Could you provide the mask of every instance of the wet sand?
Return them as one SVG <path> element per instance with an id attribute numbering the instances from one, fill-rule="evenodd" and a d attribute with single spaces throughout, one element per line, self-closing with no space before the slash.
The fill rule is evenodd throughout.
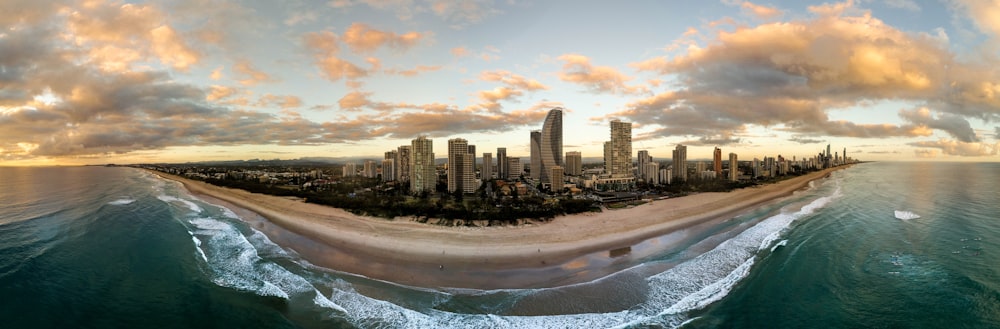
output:
<path id="1" fill-rule="evenodd" d="M 721 193 L 704 193 L 652 202 L 630 208 L 557 217 L 548 223 L 501 227 L 445 227 L 414 222 L 405 217 L 389 220 L 355 215 L 341 209 L 210 185 L 202 182 L 157 172 L 152 172 L 162 177 L 180 182 L 193 194 L 213 198 L 262 216 L 278 227 L 269 227 L 265 234 L 281 234 L 286 237 L 275 241 L 301 253 L 305 259 L 319 266 L 382 280 L 426 287 L 515 288 L 517 280 L 494 280 L 475 273 L 522 274 L 566 263 L 589 254 L 624 248 L 648 239 L 719 218 L 732 217 L 807 186 L 810 181 L 825 177 L 831 172 L 845 167 L 837 167 L 785 180 L 777 183 Z M 537 285 L 525 282 L 527 287 Z"/>

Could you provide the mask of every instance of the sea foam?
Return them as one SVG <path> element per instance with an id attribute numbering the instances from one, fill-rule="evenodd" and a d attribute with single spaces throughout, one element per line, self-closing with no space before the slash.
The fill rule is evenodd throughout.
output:
<path id="1" fill-rule="evenodd" d="M 108 202 L 109 205 L 127 205 L 132 203 L 136 201 L 135 199 L 127 198 L 122 198 L 120 199 Z"/>

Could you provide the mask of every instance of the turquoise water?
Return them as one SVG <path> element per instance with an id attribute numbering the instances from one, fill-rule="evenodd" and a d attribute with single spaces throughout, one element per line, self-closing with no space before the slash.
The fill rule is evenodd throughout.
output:
<path id="1" fill-rule="evenodd" d="M 614 264 L 623 270 L 597 280 L 548 288 L 489 290 L 412 287 L 370 279 L 312 265 L 294 250 L 280 247 L 258 229 L 264 220 L 255 215 L 224 208 L 189 195 L 177 184 L 129 168 L 0 168 L 0 317 L 3 328 L 143 328 L 148 327 L 223 328 L 249 327 L 336 328 L 464 327 L 473 328 L 682 327 L 689 328 L 864 327 L 1000 327 L 1000 217 L 1000 164 L 871 163 L 840 171 L 806 190 L 734 218 L 728 218 L 640 243 L 632 249 L 644 255 Z M 893 217 L 893 210 L 913 211 L 922 218 L 902 221 Z M 669 247 L 655 248 L 668 240 Z"/>

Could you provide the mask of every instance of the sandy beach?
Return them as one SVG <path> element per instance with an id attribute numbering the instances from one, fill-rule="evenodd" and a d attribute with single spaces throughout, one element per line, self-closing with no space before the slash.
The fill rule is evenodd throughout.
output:
<path id="1" fill-rule="evenodd" d="M 809 182 L 827 176 L 830 172 L 848 167 L 844 166 L 816 172 L 771 184 L 722 193 L 704 193 L 656 201 L 630 208 L 557 217 L 548 223 L 503 227 L 446 227 L 413 222 L 402 217 L 392 220 L 359 216 L 340 209 L 211 185 L 177 176 L 151 171 L 159 176 L 180 182 L 194 195 L 210 197 L 259 214 L 282 228 L 321 243 L 350 253 L 352 261 L 346 262 L 304 255 L 308 261 L 321 266 L 383 280 L 430 287 L 489 287 L 489 283 L 459 282 L 445 274 L 457 271 L 504 271 L 542 267 L 565 263 L 579 256 L 630 246 L 643 240 L 718 218 L 734 216 L 767 202 L 790 194 L 807 186 Z M 364 259 L 377 260 L 383 266 L 365 266 Z M 412 269 L 419 269 L 420 275 L 407 274 Z"/>

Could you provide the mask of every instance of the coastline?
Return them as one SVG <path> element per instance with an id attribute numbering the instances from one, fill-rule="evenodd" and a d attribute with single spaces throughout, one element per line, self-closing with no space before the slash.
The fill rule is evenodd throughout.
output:
<path id="1" fill-rule="evenodd" d="M 842 166 L 795 177 L 775 183 L 727 192 L 713 192 L 655 201 L 631 208 L 556 217 L 547 223 L 508 227 L 447 227 L 418 223 L 403 219 L 389 220 L 359 216 L 340 209 L 222 187 L 159 172 L 149 171 L 161 177 L 179 182 L 192 194 L 222 201 L 260 215 L 279 227 L 350 255 L 350 261 L 316 252 L 306 260 L 323 267 L 387 281 L 427 287 L 498 288 L 512 288 L 506 285 L 475 280 L 473 272 L 495 271 L 500 272 L 560 265 L 587 254 L 627 247 L 644 240 L 719 218 L 732 217 L 765 203 L 788 195 L 807 186 L 811 181 L 826 177 L 833 171 L 850 167 Z M 371 260 L 375 266 L 366 266 L 366 260 Z"/>

